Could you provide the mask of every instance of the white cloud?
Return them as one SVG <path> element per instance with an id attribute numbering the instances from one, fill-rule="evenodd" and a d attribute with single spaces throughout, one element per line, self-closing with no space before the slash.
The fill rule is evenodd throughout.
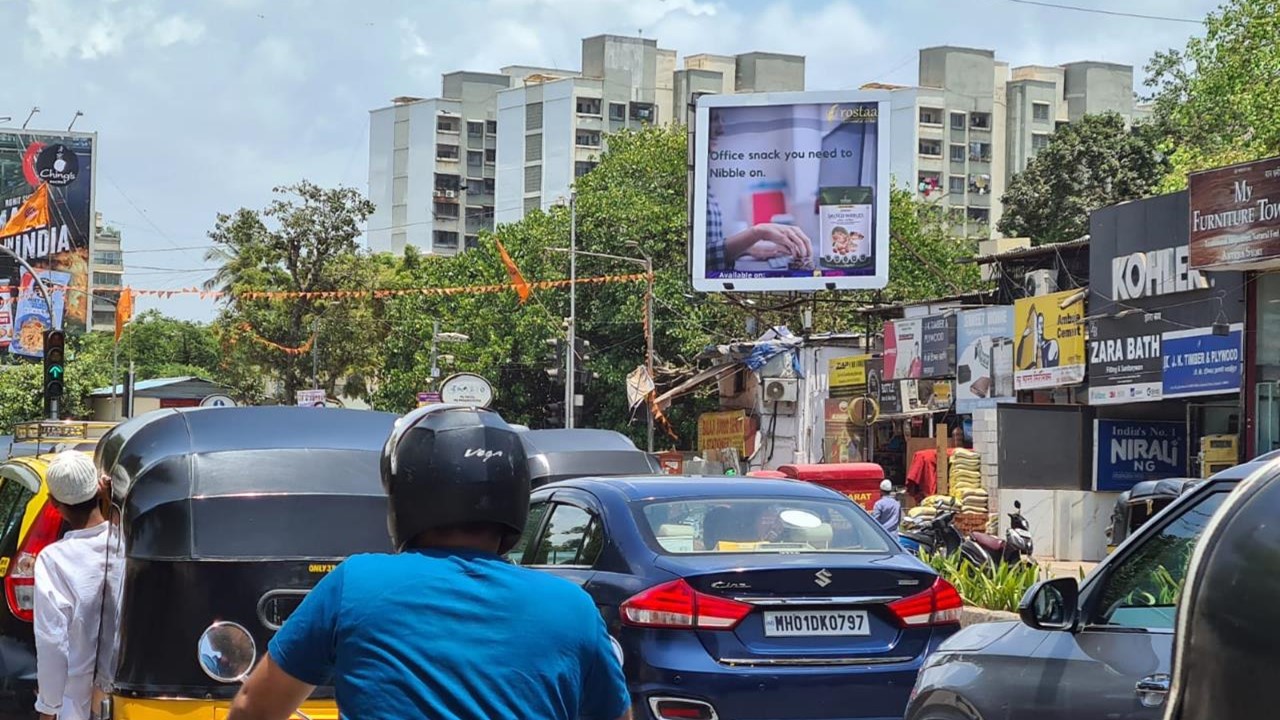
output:
<path id="1" fill-rule="evenodd" d="M 402 58 L 407 59 L 419 59 L 429 57 L 431 53 L 430 47 L 418 32 L 417 23 L 407 18 L 401 18 L 396 21 L 396 26 L 400 32 Z"/>
<path id="2" fill-rule="evenodd" d="M 167 47 L 181 43 L 194 43 L 201 39 L 206 28 L 203 23 L 181 15 L 174 15 L 165 18 L 156 23 L 151 29 L 150 35 L 152 42 L 161 47 Z"/>

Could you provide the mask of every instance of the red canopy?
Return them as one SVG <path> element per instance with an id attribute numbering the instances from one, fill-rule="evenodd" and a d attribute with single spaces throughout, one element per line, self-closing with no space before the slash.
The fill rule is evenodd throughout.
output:
<path id="1" fill-rule="evenodd" d="M 785 473 L 773 470 L 758 470 L 747 473 L 748 477 L 766 478 L 785 479 L 791 477 L 786 474 Z"/>
<path id="2" fill-rule="evenodd" d="M 884 470 L 879 464 L 864 462 L 846 463 L 784 465 L 778 469 L 784 476 L 796 479 L 810 481 L 835 480 L 873 480 L 877 482 L 885 478 Z"/>

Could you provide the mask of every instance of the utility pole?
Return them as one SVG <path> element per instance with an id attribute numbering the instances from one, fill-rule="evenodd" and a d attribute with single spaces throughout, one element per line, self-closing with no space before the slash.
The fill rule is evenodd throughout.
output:
<path id="1" fill-rule="evenodd" d="M 576 192 L 571 191 L 569 200 L 571 220 L 570 241 L 570 295 L 569 316 L 567 320 L 567 339 L 565 393 L 565 429 L 574 428 L 574 417 L 576 409 L 575 369 L 576 339 Z"/>
<path id="2" fill-rule="evenodd" d="M 654 336 L 655 332 L 653 308 L 654 298 L 654 279 L 651 258 L 645 255 L 646 276 L 647 286 L 645 317 L 646 351 L 646 366 L 650 381 L 654 383 Z M 654 405 L 651 401 L 647 406 L 647 451 L 651 454 L 654 450 Z"/>
<path id="3" fill-rule="evenodd" d="M 312 359 L 312 390 L 319 390 L 318 377 L 318 350 L 319 344 L 318 340 L 319 322 L 319 316 L 313 317 Z"/>
<path id="4" fill-rule="evenodd" d="M 438 365 L 438 351 L 437 340 L 440 333 L 439 324 L 439 320 L 433 320 L 433 329 L 430 350 L 430 387 L 434 392 L 437 380 L 440 375 L 440 371 Z"/>

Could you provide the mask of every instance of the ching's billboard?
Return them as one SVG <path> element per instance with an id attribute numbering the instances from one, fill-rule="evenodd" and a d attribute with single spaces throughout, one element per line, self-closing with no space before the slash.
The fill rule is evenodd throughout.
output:
<path id="1" fill-rule="evenodd" d="M 0 130 L 0 242 L 34 267 L 55 295 L 52 308 L 38 294 L 29 292 L 32 280 L 8 255 L 0 255 L 1 314 L 11 321 L 12 350 L 18 354 L 39 355 L 39 348 L 27 347 L 48 326 L 84 330 L 89 318 L 90 247 L 94 230 L 94 150 L 96 135 L 81 133 L 48 133 L 19 130 Z"/>
<path id="2" fill-rule="evenodd" d="M 696 117 L 691 262 L 693 288 L 702 291 L 780 291 L 884 288 L 888 281 L 889 193 L 888 95 L 881 92 L 813 92 L 705 96 L 699 99 Z"/>

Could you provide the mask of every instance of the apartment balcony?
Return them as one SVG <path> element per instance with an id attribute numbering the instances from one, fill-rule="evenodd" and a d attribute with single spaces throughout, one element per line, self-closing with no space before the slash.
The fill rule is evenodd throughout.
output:
<path id="1" fill-rule="evenodd" d="M 575 127 L 578 129 L 602 132 L 606 129 L 604 118 L 597 115 L 586 115 L 580 114 L 576 116 Z"/>

